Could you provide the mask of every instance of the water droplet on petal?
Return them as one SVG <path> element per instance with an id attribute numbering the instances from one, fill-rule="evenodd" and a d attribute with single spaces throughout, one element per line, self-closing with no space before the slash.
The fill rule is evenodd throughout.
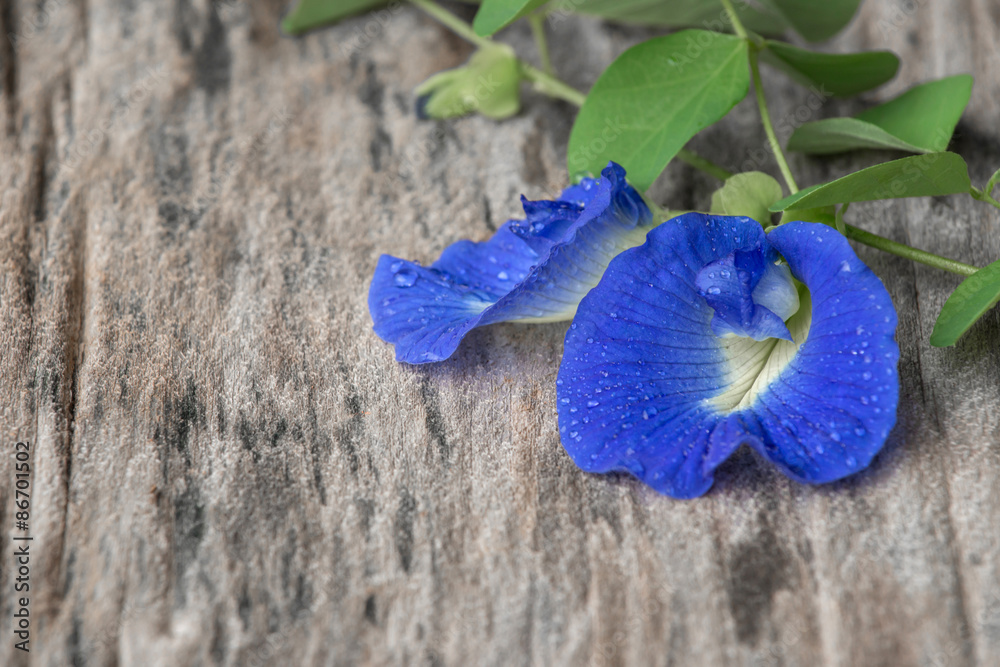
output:
<path id="1" fill-rule="evenodd" d="M 721 289 L 717 287 L 711 287 L 706 291 L 710 294 L 714 295 L 718 295 L 721 293 Z"/>
<path id="2" fill-rule="evenodd" d="M 394 277 L 394 282 L 397 287 L 410 287 L 414 285 L 417 279 L 417 274 L 413 271 L 409 269 L 404 269 L 397 272 Z"/>

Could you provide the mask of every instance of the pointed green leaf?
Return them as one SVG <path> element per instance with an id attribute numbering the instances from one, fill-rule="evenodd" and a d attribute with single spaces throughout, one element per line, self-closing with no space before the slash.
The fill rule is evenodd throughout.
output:
<path id="1" fill-rule="evenodd" d="M 697 27 L 718 32 L 732 32 L 732 27 L 725 10 L 720 0 L 556 0 L 551 6 L 550 20 L 558 20 L 571 12 L 589 14 L 624 23 L 682 28 L 687 27 Z M 756 9 L 744 2 L 736 2 L 735 8 L 744 26 L 755 32 L 768 35 L 778 35 L 788 27 L 787 22 L 775 13 Z"/>
<path id="2" fill-rule="evenodd" d="M 723 186 L 712 195 L 710 212 L 714 214 L 733 216 L 747 216 L 766 226 L 771 223 L 771 213 L 767 210 L 770 205 L 782 198 L 782 187 L 771 175 L 760 172 L 745 172 L 736 174 L 726 180 Z"/>
<path id="3" fill-rule="evenodd" d="M 971 184 L 966 163 L 959 155 L 948 152 L 941 152 L 904 158 L 867 168 L 828 183 L 812 186 L 780 201 L 770 207 L 772 212 L 790 209 L 812 208 L 845 203 L 922 196 L 938 196 L 970 192 Z"/>
<path id="4" fill-rule="evenodd" d="M 640 190 L 648 188 L 682 147 L 697 133 L 725 116 L 749 92 L 748 44 L 740 38 L 713 32 L 688 30 L 646 41 L 627 50 L 609 66 L 594 85 L 579 113 L 570 136 L 567 160 L 571 177 L 586 173 L 598 174 L 610 159 L 624 166 L 632 183 Z M 685 46 L 692 39 L 704 45 L 698 57 L 693 59 L 684 55 Z"/>
<path id="5" fill-rule="evenodd" d="M 858 115 L 858 119 L 880 127 L 901 140 L 934 151 L 944 151 L 947 147 L 955 128 L 971 97 L 973 79 L 971 75 L 964 74 L 945 78 L 916 86 L 898 97 Z"/>
<path id="6" fill-rule="evenodd" d="M 313 28 L 338 21 L 342 19 L 388 3 L 388 0 L 300 0 L 293 10 L 286 15 L 282 21 L 282 28 L 285 33 L 292 34 L 298 34 Z"/>
<path id="7" fill-rule="evenodd" d="M 935 152 L 906 142 L 875 125 L 855 118 L 834 118 L 804 124 L 795 131 L 790 138 L 787 146 L 788 150 L 814 154 L 831 154 L 844 152 L 849 150 L 865 148 L 899 150 L 914 153 Z"/>
<path id="8" fill-rule="evenodd" d="M 973 80 L 970 75 L 959 75 L 919 85 L 890 101 L 866 111 L 854 118 L 829 119 L 804 124 L 793 133 L 788 145 L 788 149 L 816 154 L 836 153 L 859 148 L 887 148 L 917 153 L 938 152 L 946 149 L 959 119 L 970 100 Z"/>
<path id="9" fill-rule="evenodd" d="M 787 20 L 795 31 L 811 42 L 825 41 L 845 28 L 857 12 L 861 0 L 768 0 L 763 0 L 764 5 L 773 9 Z"/>
<path id="10" fill-rule="evenodd" d="M 879 86 L 894 78 L 899 66 L 899 59 L 890 51 L 874 51 L 846 54 L 819 53 L 795 47 L 783 42 L 767 40 L 767 49 L 761 52 L 761 60 L 785 72 L 803 85 L 817 87 L 823 95 L 850 96 Z"/>
<path id="11" fill-rule="evenodd" d="M 476 33 L 481 36 L 489 36 L 545 4 L 549 0 L 483 0 L 473 22 L 473 27 Z"/>
<path id="12" fill-rule="evenodd" d="M 934 326 L 930 341 L 933 346 L 944 347 L 954 345 L 963 334 L 990 309 L 1000 301 L 1000 260 L 983 268 L 964 280 L 948 298 Z"/>

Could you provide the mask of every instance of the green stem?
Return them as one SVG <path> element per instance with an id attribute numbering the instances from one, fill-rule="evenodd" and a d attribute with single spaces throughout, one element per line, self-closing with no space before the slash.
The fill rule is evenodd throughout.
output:
<path id="1" fill-rule="evenodd" d="M 845 225 L 847 237 L 861 243 L 892 254 L 936 268 L 963 276 L 970 276 L 980 270 L 976 267 L 946 258 L 902 244 L 898 243 L 850 225 Z"/>
<path id="2" fill-rule="evenodd" d="M 469 24 L 431 0 L 410 0 L 410 2 L 466 40 L 480 47 L 488 47 L 494 43 L 490 39 L 479 36 Z"/>
<path id="3" fill-rule="evenodd" d="M 1000 210 L 1000 203 L 990 195 L 990 189 L 982 190 L 983 191 L 971 186 L 969 194 L 975 199 L 992 205 Z"/>
<path id="4" fill-rule="evenodd" d="M 722 3 L 733 25 L 734 30 L 738 36 L 746 40 L 749 40 L 749 36 L 730 0 L 722 0 Z"/>
<path id="5" fill-rule="evenodd" d="M 990 179 L 984 191 L 986 195 L 992 195 L 992 193 L 997 184 L 1000 183 L 1000 169 L 998 169 L 993 175 Z"/>
<path id="6" fill-rule="evenodd" d="M 704 158 L 683 147 L 678 153 L 676 157 L 681 161 L 714 177 L 724 182 L 734 174 Z"/>
<path id="7" fill-rule="evenodd" d="M 759 68 L 758 51 L 755 47 L 749 46 L 749 57 L 756 97 L 766 135 L 770 144 L 779 168 L 791 194 L 797 193 L 799 189 L 787 162 L 773 126 L 768 109 Z"/>
<path id="8" fill-rule="evenodd" d="M 523 76 L 532 83 L 535 89 L 542 93 L 568 102 L 578 107 L 582 106 L 586 99 L 586 95 L 553 76 L 520 60 L 520 68 Z"/>
<path id="9" fill-rule="evenodd" d="M 551 62 L 545 30 L 545 14 L 531 14 L 528 18 L 542 65 L 543 72 L 550 75 L 554 75 L 554 69 Z"/>

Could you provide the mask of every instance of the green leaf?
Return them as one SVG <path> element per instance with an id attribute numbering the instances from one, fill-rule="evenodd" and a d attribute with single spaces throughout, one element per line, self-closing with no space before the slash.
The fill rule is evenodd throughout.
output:
<path id="1" fill-rule="evenodd" d="M 899 150 L 914 153 L 936 152 L 908 143 L 894 136 L 878 126 L 853 118 L 834 118 L 804 124 L 795 131 L 790 138 L 787 146 L 788 150 L 820 155 L 839 153 L 851 150 L 865 148 Z"/>
<path id="2" fill-rule="evenodd" d="M 750 217 L 765 226 L 771 224 L 771 214 L 767 208 L 782 197 L 782 187 L 772 176 L 761 172 L 745 172 L 736 174 L 726 180 L 723 186 L 712 195 L 710 213 L 722 215 Z"/>
<path id="3" fill-rule="evenodd" d="M 579 113 L 570 136 L 567 159 L 570 176 L 597 174 L 612 159 L 625 168 L 633 185 L 642 191 L 648 188 L 682 147 L 697 133 L 725 116 L 749 92 L 748 44 L 740 38 L 707 31 L 687 30 L 646 41 L 627 50 L 607 68 L 594 85 Z M 703 45 L 696 59 L 686 56 L 684 49 L 691 40 Z"/>
<path id="4" fill-rule="evenodd" d="M 973 80 L 970 75 L 958 75 L 916 86 L 895 99 L 873 108 L 853 118 L 835 118 L 804 124 L 794 132 L 787 147 L 792 150 L 816 154 L 827 154 L 862 148 L 886 148 L 918 153 L 939 152 L 946 149 L 959 119 L 970 99 Z"/>
<path id="5" fill-rule="evenodd" d="M 284 32 L 290 34 L 298 34 L 316 27 L 338 21 L 349 16 L 360 13 L 382 5 L 387 4 L 388 0 L 301 0 L 284 18 L 281 25 Z"/>
<path id="6" fill-rule="evenodd" d="M 935 323 L 930 340 L 931 345 L 938 347 L 947 347 L 955 344 L 964 333 L 989 310 L 1000 301 L 1000 259 L 965 279 L 949 297 Z"/>
<path id="7" fill-rule="evenodd" d="M 545 4 L 549 0 L 483 0 L 473 22 L 473 27 L 476 33 L 481 36 L 489 36 Z"/>
<path id="8" fill-rule="evenodd" d="M 636 24 L 679 28 L 684 27 L 697 27 L 719 32 L 732 32 L 732 27 L 724 8 L 719 0 L 556 0 L 551 6 L 550 20 L 559 20 L 572 12 L 589 14 L 620 22 Z M 745 2 L 736 2 L 735 8 L 744 26 L 755 32 L 768 35 L 780 35 L 788 26 L 787 22 L 775 13 L 755 9 Z"/>
<path id="9" fill-rule="evenodd" d="M 858 115 L 858 119 L 880 127 L 901 140 L 934 151 L 944 151 L 947 147 L 955 128 L 971 97 L 973 79 L 971 75 L 964 74 L 945 78 L 916 86 L 898 97 Z"/>
<path id="10" fill-rule="evenodd" d="M 965 161 L 959 155 L 949 152 L 942 152 L 904 158 L 870 167 L 825 184 L 812 186 L 780 201 L 770 207 L 771 212 L 782 211 L 793 208 L 812 208 L 845 203 L 922 196 L 937 196 L 970 192 L 971 183 Z"/>
<path id="11" fill-rule="evenodd" d="M 838 33 L 849 23 L 856 13 L 861 0 L 762 0 L 764 4 L 786 19 L 793 29 L 810 42 L 817 42 L 826 40 Z"/>
<path id="12" fill-rule="evenodd" d="M 823 95 L 850 96 L 880 86 L 893 78 L 898 71 L 899 59 L 890 51 L 874 51 L 846 54 L 819 53 L 795 47 L 783 42 L 767 40 L 767 49 L 761 52 L 761 60 L 785 72 L 803 85 L 817 87 Z"/>

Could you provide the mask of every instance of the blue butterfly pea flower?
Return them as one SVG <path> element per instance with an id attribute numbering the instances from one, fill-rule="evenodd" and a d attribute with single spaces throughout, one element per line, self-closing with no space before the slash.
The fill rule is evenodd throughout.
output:
<path id="1" fill-rule="evenodd" d="M 700 496 L 712 486 L 714 470 L 743 443 L 750 445 L 792 479 L 809 483 L 830 482 L 865 468 L 884 443 L 895 421 L 898 398 L 896 313 L 882 282 L 859 260 L 844 237 L 826 225 L 798 222 L 785 224 L 767 233 L 750 218 L 722 217 L 691 213 L 668 221 L 650 232 L 645 244 L 622 253 L 612 261 L 600 283 L 583 299 L 566 338 L 557 389 L 560 437 L 567 452 L 585 472 L 629 472 L 658 491 L 681 499 Z"/>
<path id="2" fill-rule="evenodd" d="M 582 297 L 597 284 L 612 257 L 643 242 L 654 218 L 639 193 L 626 183 L 624 169 L 611 162 L 598 180 L 587 179 L 563 192 L 559 200 L 530 202 L 522 198 L 526 220 L 506 222 L 491 239 L 483 242 L 460 241 L 446 248 L 439 259 L 428 267 L 387 255 L 380 257 L 370 288 L 368 302 L 376 334 L 395 345 L 397 360 L 414 364 L 441 361 L 453 354 L 464 336 L 473 328 L 503 321 L 544 322 L 571 320 Z"/>

